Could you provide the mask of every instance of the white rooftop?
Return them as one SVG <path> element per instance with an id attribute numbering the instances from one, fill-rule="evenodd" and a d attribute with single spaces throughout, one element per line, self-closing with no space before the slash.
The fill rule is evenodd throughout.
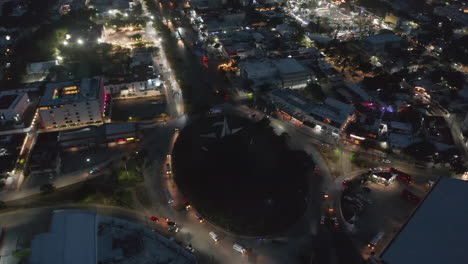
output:
<path id="1" fill-rule="evenodd" d="M 433 188 L 419 207 L 382 254 L 380 258 L 389 264 L 410 264 L 419 263 L 430 264 L 453 263 L 468 263 L 467 244 L 468 246 L 468 224 L 468 211 L 464 205 L 468 198 L 468 182 L 450 178 L 443 177 Z"/>

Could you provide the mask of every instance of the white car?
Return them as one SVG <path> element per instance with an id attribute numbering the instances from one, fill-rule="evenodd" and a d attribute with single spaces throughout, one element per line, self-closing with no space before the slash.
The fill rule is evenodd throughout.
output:
<path id="1" fill-rule="evenodd" d="M 245 254 L 247 251 L 244 247 L 238 244 L 234 244 L 233 247 L 233 249 L 241 253 L 241 254 Z"/>
<path id="2" fill-rule="evenodd" d="M 219 240 L 219 238 L 216 233 L 212 232 L 209 232 L 209 236 L 216 242 L 220 241 Z"/>
<path id="3" fill-rule="evenodd" d="M 384 163 L 389 164 L 392 162 L 390 160 L 386 159 L 382 159 L 383 164 Z"/>

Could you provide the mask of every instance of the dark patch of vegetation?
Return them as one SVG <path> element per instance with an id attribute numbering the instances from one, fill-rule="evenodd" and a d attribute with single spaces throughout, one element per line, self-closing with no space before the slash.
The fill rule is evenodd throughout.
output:
<path id="1" fill-rule="evenodd" d="M 292 150 L 287 146 L 288 134 L 277 136 L 269 124 L 268 118 L 256 123 L 244 119 L 229 117 L 244 128 L 240 132 L 217 140 L 207 140 L 201 137 L 213 123 L 221 120 L 205 119 L 190 125 L 181 133 L 175 146 L 173 158 L 176 183 L 196 208 L 209 220 L 233 232 L 245 234 L 265 234 L 278 232 L 293 224 L 302 216 L 305 205 L 305 200 L 308 190 L 305 173 L 312 165 L 311 159 L 305 152 Z"/>

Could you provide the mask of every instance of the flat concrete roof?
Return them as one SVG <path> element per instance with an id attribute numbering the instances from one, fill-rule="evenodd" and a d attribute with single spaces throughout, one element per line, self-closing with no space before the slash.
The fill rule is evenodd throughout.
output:
<path id="1" fill-rule="evenodd" d="M 97 249 L 96 232 L 97 228 L 96 219 L 96 214 L 92 212 L 76 210 L 60 210 L 54 212 L 51 227 L 51 232 L 38 235 L 32 240 L 32 250 L 31 263 L 34 264 L 93 264 L 97 263 Z"/>
<path id="2" fill-rule="evenodd" d="M 468 254 L 467 250 L 468 240 L 468 211 L 465 204 L 468 199 L 468 182 L 450 178 L 441 178 L 416 211 L 381 255 L 382 260 L 389 264 L 409 264 L 420 263 L 429 264 L 452 263 L 468 263 Z"/>

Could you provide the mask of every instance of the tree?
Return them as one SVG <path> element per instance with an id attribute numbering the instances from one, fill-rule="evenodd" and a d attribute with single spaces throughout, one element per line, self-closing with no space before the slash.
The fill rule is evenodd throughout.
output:
<path id="1" fill-rule="evenodd" d="M 132 39 L 136 41 L 140 41 L 142 39 L 142 35 L 140 34 L 134 34 L 133 36 L 132 34 Z"/>
<path id="2" fill-rule="evenodd" d="M 326 99 L 326 96 L 321 87 L 321 86 L 315 83 L 309 83 L 305 89 L 304 87 L 304 92 L 306 96 L 314 100 L 318 101 L 322 101 Z"/>

